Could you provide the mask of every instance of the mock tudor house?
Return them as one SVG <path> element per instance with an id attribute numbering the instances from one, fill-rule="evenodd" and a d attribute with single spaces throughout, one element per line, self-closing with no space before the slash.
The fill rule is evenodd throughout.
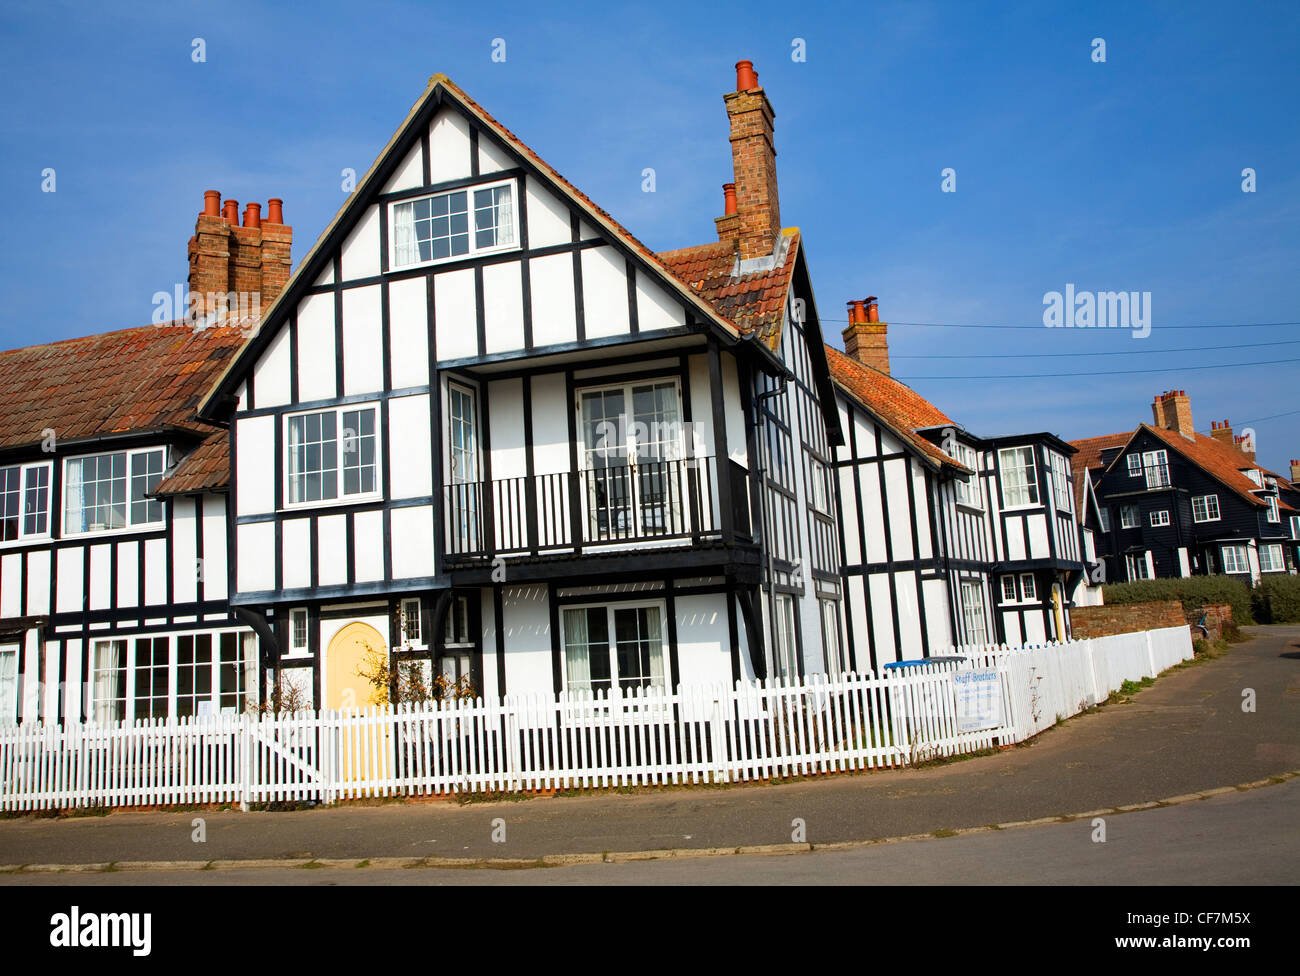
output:
<path id="1" fill-rule="evenodd" d="M 1071 478 L 1071 447 L 1049 433 L 986 438 L 973 434 L 890 374 L 886 323 L 880 323 L 875 297 L 851 302 L 843 352 L 827 347 L 846 442 L 837 453 L 837 490 L 842 520 L 841 545 L 848 645 L 856 668 L 874 670 L 894 660 L 928 657 L 954 645 L 1062 640 L 1069 636 L 1069 610 L 1086 573 Z"/>
<path id="2" fill-rule="evenodd" d="M 853 303 L 845 354 L 824 343 L 801 233 L 780 223 L 772 109 L 750 62 L 742 61 L 726 103 L 734 168 L 712 242 L 654 254 L 445 77 L 436 75 L 292 277 L 281 201 L 246 207 L 208 190 L 189 248 L 189 319 L 1 354 L 0 476 L 6 508 L 0 552 L 0 714 L 6 719 L 105 720 L 197 715 L 243 709 L 272 687 L 297 689 L 296 702 L 326 709 L 367 704 L 372 690 L 361 674 L 371 653 L 411 662 L 483 694 L 587 692 L 856 670 L 943 652 L 953 643 L 1048 640 L 1068 636 L 1069 593 L 1083 575 L 1068 446 L 1049 434 L 978 438 L 892 377 L 874 300 Z M 248 293 L 261 299 L 249 319 L 234 303 Z"/>
<path id="3" fill-rule="evenodd" d="M 1194 430 L 1189 396 L 1182 389 L 1159 394 L 1152 402 L 1153 422 L 1135 430 L 1074 441 L 1078 479 L 1076 503 L 1085 507 L 1089 527 L 1093 530 L 1105 582 L 1215 574 L 1233 575 L 1253 584 L 1266 574 L 1296 572 L 1300 517 L 1294 485 L 1289 480 L 1256 464 L 1253 442 L 1234 433 L 1229 421 L 1213 422 L 1210 436 Z"/>

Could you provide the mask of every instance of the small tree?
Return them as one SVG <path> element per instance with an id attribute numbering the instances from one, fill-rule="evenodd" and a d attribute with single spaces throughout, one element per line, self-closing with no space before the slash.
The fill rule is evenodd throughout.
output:
<path id="1" fill-rule="evenodd" d="M 366 654 L 356 673 L 370 683 L 372 690 L 370 702 L 377 705 L 419 704 L 432 701 L 473 700 L 475 691 L 467 676 L 453 682 L 442 674 L 433 675 L 432 680 L 427 680 L 422 661 L 413 660 L 395 663 L 387 650 L 377 649 L 365 644 Z"/>
<path id="2" fill-rule="evenodd" d="M 289 715 L 313 708 L 307 691 L 292 681 L 287 680 L 282 669 L 277 669 L 270 690 L 266 696 L 255 702 L 250 701 L 247 706 L 247 711 L 253 715 L 278 717 L 283 714 Z"/>

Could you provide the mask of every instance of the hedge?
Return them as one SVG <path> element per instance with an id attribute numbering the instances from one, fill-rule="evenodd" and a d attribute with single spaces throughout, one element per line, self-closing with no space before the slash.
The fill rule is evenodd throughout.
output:
<path id="1" fill-rule="evenodd" d="M 1300 622 L 1300 576 L 1265 576 L 1252 594 L 1252 607 L 1255 619 L 1262 623 L 1291 623 Z"/>
<path id="2" fill-rule="evenodd" d="M 1172 579 L 1154 579 L 1108 584 L 1103 587 L 1103 601 L 1108 604 L 1124 604 L 1168 600 L 1179 600 L 1185 611 L 1195 611 L 1208 604 L 1231 604 L 1234 623 L 1249 624 L 1255 622 L 1252 613 L 1252 593 L 1248 586 L 1239 579 L 1222 575 L 1211 575 Z"/>

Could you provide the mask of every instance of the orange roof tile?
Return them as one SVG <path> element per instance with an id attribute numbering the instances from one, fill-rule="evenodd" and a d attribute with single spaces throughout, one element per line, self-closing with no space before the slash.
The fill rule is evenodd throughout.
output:
<path id="1" fill-rule="evenodd" d="M 155 490 L 154 495 L 175 495 L 226 489 L 229 483 L 229 465 L 228 432 L 221 430 L 210 435 L 179 463 L 171 474 L 160 482 Z"/>
<path id="2" fill-rule="evenodd" d="M 1078 451 L 1071 460 L 1072 469 L 1080 474 L 1086 470 L 1100 468 L 1102 453 L 1111 448 L 1124 446 L 1135 432 L 1129 431 L 1081 439 L 1068 442 Z M 1075 512 L 1084 512 L 1084 478 L 1076 477 L 1072 479 L 1075 498 Z M 1097 477 L 1094 473 L 1093 479 L 1094 485 Z"/>

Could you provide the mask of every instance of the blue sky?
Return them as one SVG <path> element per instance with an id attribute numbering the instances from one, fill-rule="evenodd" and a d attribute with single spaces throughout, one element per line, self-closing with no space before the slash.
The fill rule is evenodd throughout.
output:
<path id="1" fill-rule="evenodd" d="M 0 345 L 6 348 L 149 322 L 152 296 L 186 277 L 186 244 L 206 188 L 243 202 L 283 196 L 299 259 L 342 203 L 341 169 L 366 169 L 434 71 L 443 71 L 655 250 L 709 241 L 731 165 L 722 95 L 734 85 L 733 62 L 752 58 L 774 106 L 783 222 L 803 230 L 821 316 L 836 344 L 846 299 L 876 294 L 889 329 L 894 372 L 978 434 L 1045 428 L 1070 438 L 1122 430 L 1149 419 L 1152 395 L 1172 387 L 1188 390 L 1199 430 L 1220 419 L 1256 429 L 1262 462 L 1280 471 L 1300 450 L 1299 364 L 1300 325 L 1244 325 L 1300 321 L 1296 283 L 1300 257 L 1300 6 L 1199 3 L 1070 5 L 1038 3 L 756 4 L 706 10 L 695 3 L 612 10 L 608 4 L 515 5 L 484 13 L 475 5 L 321 2 L 272 10 L 239 2 L 136 4 L 123 11 L 92 4 L 8 3 L 0 14 L 0 169 L 8 218 L 0 231 Z M 1043 296 L 1069 283 L 1079 290 L 1151 292 L 1152 335 L 1042 328 Z M 1004 324 L 1024 329 L 938 328 L 897 323 Z M 956 193 L 941 193 L 942 169 L 956 170 Z M 56 193 L 40 192 L 44 168 L 56 169 Z M 1256 170 L 1257 192 L 1242 193 L 1242 169 Z M 192 38 L 205 39 L 207 62 L 191 61 Z M 1106 40 L 1106 63 L 1091 60 L 1094 37 Z M 656 192 L 641 192 L 644 168 L 656 170 Z M 494 38 L 506 41 L 505 63 L 490 58 Z M 1018 375 L 1063 372 L 1101 375 L 1017 379 Z M 805 40 L 806 61 L 792 60 L 794 38 Z"/>

